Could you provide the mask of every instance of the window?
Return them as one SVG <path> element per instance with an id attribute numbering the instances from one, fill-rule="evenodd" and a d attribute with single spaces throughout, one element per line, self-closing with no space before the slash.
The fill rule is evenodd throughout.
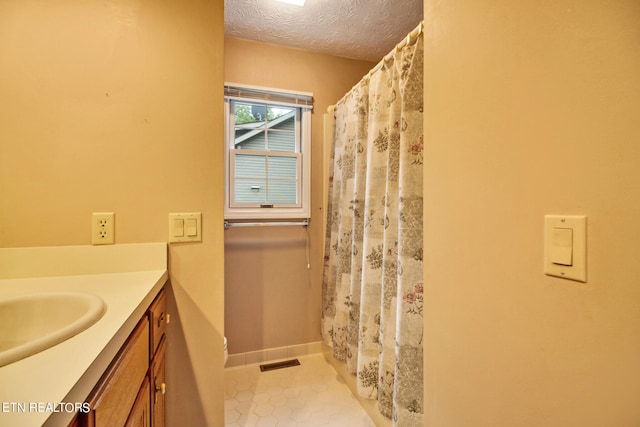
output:
<path id="1" fill-rule="evenodd" d="M 225 88 L 226 123 L 225 134 L 226 145 L 225 156 L 226 177 L 225 202 L 225 219 L 275 219 L 310 218 L 310 135 L 312 99 L 311 95 L 253 87 L 227 84 Z"/>

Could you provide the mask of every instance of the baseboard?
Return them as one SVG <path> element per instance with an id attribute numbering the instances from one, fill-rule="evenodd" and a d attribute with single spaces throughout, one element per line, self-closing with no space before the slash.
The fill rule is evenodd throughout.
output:
<path id="1" fill-rule="evenodd" d="M 314 354 L 320 354 L 322 351 L 322 341 L 283 347 L 265 349 L 251 352 L 230 354 L 225 367 L 228 368 L 275 361 L 290 358 Z"/>

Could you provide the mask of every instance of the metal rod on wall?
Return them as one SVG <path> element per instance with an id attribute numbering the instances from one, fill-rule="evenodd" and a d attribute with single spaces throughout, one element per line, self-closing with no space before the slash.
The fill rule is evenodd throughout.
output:
<path id="1" fill-rule="evenodd" d="M 232 222 L 224 221 L 224 228 L 227 229 L 231 227 L 236 227 L 241 226 L 239 227 L 260 226 L 308 226 L 309 222 L 307 219 L 303 221 L 287 222 L 274 221 L 266 222 Z"/>

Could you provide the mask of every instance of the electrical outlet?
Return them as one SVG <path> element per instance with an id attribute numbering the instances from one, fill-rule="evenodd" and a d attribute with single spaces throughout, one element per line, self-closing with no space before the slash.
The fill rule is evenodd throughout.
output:
<path id="1" fill-rule="evenodd" d="M 92 213 L 92 245 L 115 244 L 115 213 L 101 212 L 101 213 Z"/>

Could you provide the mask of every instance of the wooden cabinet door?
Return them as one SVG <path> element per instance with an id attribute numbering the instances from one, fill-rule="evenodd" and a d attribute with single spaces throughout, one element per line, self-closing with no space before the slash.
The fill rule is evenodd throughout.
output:
<path id="1" fill-rule="evenodd" d="M 152 387 L 153 387 L 151 399 L 152 407 L 152 427 L 164 427 L 165 423 L 165 358 L 166 340 L 164 335 L 154 357 L 150 371 L 152 376 Z"/>
<path id="2" fill-rule="evenodd" d="M 150 393 L 149 377 L 146 377 L 140 389 L 128 418 L 124 427 L 151 427 L 151 416 Z"/>
<path id="3" fill-rule="evenodd" d="M 103 427 L 122 426 L 127 419 L 140 387 L 147 374 L 149 365 L 149 323 L 145 315 L 129 338 L 127 342 L 94 390 L 93 395 L 89 400 L 91 411 L 86 414 L 81 414 L 80 424 L 87 427 Z"/>
<path id="4" fill-rule="evenodd" d="M 81 426 L 78 414 L 76 414 L 72 420 L 68 425 L 68 427 L 79 427 Z"/>

